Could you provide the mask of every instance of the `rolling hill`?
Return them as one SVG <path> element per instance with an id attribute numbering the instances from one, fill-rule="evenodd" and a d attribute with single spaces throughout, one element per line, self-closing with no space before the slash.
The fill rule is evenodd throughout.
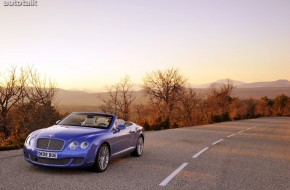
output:
<path id="1" fill-rule="evenodd" d="M 239 88 L 259 88 L 272 87 L 276 87 L 281 88 L 290 87 L 290 81 L 286 80 L 277 80 L 277 81 L 261 82 L 250 83 L 246 83 L 236 86 Z"/>
<path id="2" fill-rule="evenodd" d="M 253 88 L 274 87 L 278 87 L 282 88 L 286 87 L 290 87 L 290 81 L 283 79 L 274 81 L 260 82 L 246 83 L 244 82 L 235 80 L 231 80 L 233 84 L 236 88 Z M 228 79 L 222 79 L 211 83 L 209 83 L 198 85 L 190 85 L 194 88 L 208 88 L 214 83 L 218 85 L 220 85 L 226 83 Z"/>
<path id="3" fill-rule="evenodd" d="M 100 111 L 98 107 L 102 102 L 99 97 L 103 97 L 109 94 L 106 92 L 92 93 L 81 91 L 73 91 L 61 89 L 58 89 L 56 95 L 56 105 L 60 110 L 64 112 L 79 111 Z M 242 84 L 233 90 L 233 96 L 238 97 L 242 99 L 253 98 L 260 98 L 263 96 L 267 96 L 271 99 L 280 94 L 284 94 L 290 97 L 290 82 L 286 80 L 279 80 L 277 81 L 269 82 L 247 83 L 240 83 Z M 144 92 L 141 90 L 137 91 L 134 91 L 132 95 L 136 97 L 134 103 L 140 103 L 144 101 L 145 97 Z M 208 92 L 208 88 L 195 88 L 200 94 L 201 96 L 205 96 Z"/>

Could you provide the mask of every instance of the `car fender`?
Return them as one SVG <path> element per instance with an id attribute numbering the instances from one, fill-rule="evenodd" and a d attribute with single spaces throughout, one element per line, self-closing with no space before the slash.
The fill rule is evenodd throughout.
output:
<path id="1" fill-rule="evenodd" d="M 106 135 L 102 135 L 97 137 L 92 141 L 92 145 L 91 148 L 93 149 L 92 154 L 93 152 L 92 158 L 94 162 L 95 160 L 100 146 L 105 143 L 108 144 L 110 152 L 110 156 L 111 154 L 111 145 L 106 138 Z"/>

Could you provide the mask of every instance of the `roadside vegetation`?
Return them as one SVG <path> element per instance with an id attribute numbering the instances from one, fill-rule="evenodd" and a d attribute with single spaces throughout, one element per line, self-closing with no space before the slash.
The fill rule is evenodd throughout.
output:
<path id="1" fill-rule="evenodd" d="M 52 81 L 45 77 L 40 75 L 34 67 L 12 67 L 8 70 L 0 73 L 0 150 L 21 148 L 28 134 L 37 129 L 49 126 L 55 123 L 61 116 L 60 114 L 52 104 L 56 90 L 55 84 Z"/>
<path id="2" fill-rule="evenodd" d="M 120 117 L 124 117 L 124 110 L 126 110 L 126 118 L 144 126 L 146 130 L 158 130 L 191 126 L 227 121 L 236 120 L 247 119 L 259 117 L 284 116 L 290 116 L 290 97 L 283 94 L 279 95 L 272 99 L 265 96 L 258 99 L 251 98 L 247 99 L 241 99 L 232 95 L 232 93 L 235 88 L 230 79 L 221 84 L 212 84 L 205 95 L 201 95 L 198 90 L 190 87 L 186 78 L 180 73 L 178 69 L 169 69 L 165 70 L 160 70 L 149 73 L 144 77 L 143 89 L 145 96 L 143 103 L 134 103 L 135 97 L 132 97 L 133 86 L 128 77 L 128 76 L 119 83 L 111 88 L 109 88 L 110 96 L 105 99 L 100 107 L 101 111 L 114 113 Z M 124 105 L 127 105 L 125 109 Z"/>
<path id="3" fill-rule="evenodd" d="M 257 117 L 284 116 L 290 116 L 290 97 L 282 94 L 272 99 L 265 96 L 258 99 L 241 99 L 232 95 L 232 93 L 235 87 L 229 79 L 222 84 L 212 84 L 205 95 L 201 95 L 198 90 L 190 87 L 186 78 L 177 69 L 158 70 L 146 74 L 143 80 L 143 90 L 145 94 L 144 101 L 135 103 L 136 98 L 133 94 L 134 88 L 129 76 L 125 76 L 118 83 L 107 88 L 108 95 L 96 97 L 103 103 L 100 105 L 96 105 L 99 109 L 94 111 L 99 111 L 116 114 L 117 116 L 126 120 L 130 120 L 142 126 L 147 130 L 158 130 L 199 125 L 227 121 L 253 118 Z M 58 110 L 55 102 L 56 84 L 46 77 L 37 72 L 36 68 L 30 67 L 11 67 L 9 70 L 0 72 L 0 150 L 4 150 L 21 148 L 28 134 L 34 130 L 50 126 L 68 113 L 62 113 Z"/>

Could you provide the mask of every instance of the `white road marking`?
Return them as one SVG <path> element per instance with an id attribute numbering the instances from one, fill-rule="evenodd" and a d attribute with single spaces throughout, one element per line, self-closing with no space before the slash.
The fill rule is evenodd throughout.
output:
<path id="1" fill-rule="evenodd" d="M 162 186 L 166 186 L 174 177 L 188 165 L 188 163 L 183 163 L 182 165 L 173 172 L 158 185 Z M 203 149 L 194 155 L 193 156 L 192 158 L 196 158 L 200 156 L 202 154 L 210 148 L 208 147 L 207 147 Z M 257 127 L 258 126 L 255 126 L 248 128 L 244 130 L 238 132 L 237 134 L 238 134 L 242 133 L 253 128 Z M 211 144 L 214 145 L 215 145 L 219 143 L 225 139 L 221 139 L 213 143 Z M 236 133 L 232 134 L 226 137 L 228 137 L 229 138 L 235 136 L 236 134 L 234 134 Z"/>
<path id="2" fill-rule="evenodd" d="M 179 173 L 182 169 L 188 165 L 188 163 L 183 163 L 182 165 L 173 172 L 158 185 L 163 186 L 165 186 Z"/>
<path id="3" fill-rule="evenodd" d="M 215 142 L 211 144 L 214 145 L 215 145 L 224 140 L 225 139 L 221 139 Z"/>
<path id="4" fill-rule="evenodd" d="M 229 138 L 235 136 L 237 134 L 233 134 L 226 137 L 228 137 Z"/>
<path id="5" fill-rule="evenodd" d="M 241 130 L 243 131 L 238 132 L 238 134 L 245 132 L 245 130 Z"/>
<path id="6" fill-rule="evenodd" d="M 203 149 L 194 155 L 192 158 L 196 158 L 209 149 L 209 147 L 207 147 Z"/>

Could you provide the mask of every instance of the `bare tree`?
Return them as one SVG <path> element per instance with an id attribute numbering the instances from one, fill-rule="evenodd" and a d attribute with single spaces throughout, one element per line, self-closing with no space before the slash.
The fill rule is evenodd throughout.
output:
<path id="1" fill-rule="evenodd" d="M 194 88 L 183 88 L 180 98 L 178 106 L 179 114 L 182 118 L 182 120 L 185 126 L 191 126 L 196 124 L 198 116 L 197 115 L 198 104 L 199 104 L 201 99 L 199 95 Z"/>
<path id="2" fill-rule="evenodd" d="M 99 96 L 99 97 L 103 103 L 100 107 L 102 111 L 111 113 L 115 114 L 119 117 L 123 118 L 125 120 L 129 120 L 131 111 L 131 106 L 136 97 L 133 96 L 133 90 L 132 92 L 133 86 L 129 76 L 125 76 L 125 77 L 121 79 L 119 83 L 108 88 L 108 96 L 106 97 Z"/>
<path id="3" fill-rule="evenodd" d="M 56 110 L 51 106 L 54 95 L 56 87 L 52 83 L 48 84 L 46 78 L 41 78 L 41 75 L 36 72 L 36 70 L 31 67 L 24 68 L 24 67 L 16 68 L 18 67 L 11 67 L 6 76 L 6 78 L 2 74 L 0 80 L 0 130 L 3 134 L 4 138 L 7 138 L 15 127 L 16 122 L 19 128 L 19 122 L 24 121 L 21 123 L 27 123 L 27 119 L 29 114 L 37 109 L 36 108 L 40 106 L 48 108 L 45 112 L 46 117 L 49 117 L 51 115 L 48 109 L 52 110 L 55 114 Z M 42 117 L 42 125 L 43 121 L 47 121 L 47 118 Z"/>
<path id="4" fill-rule="evenodd" d="M 18 112 L 19 118 L 18 120 L 21 130 L 34 130 L 40 128 L 39 123 L 43 126 L 49 126 L 55 123 L 56 120 L 58 120 L 59 114 L 53 105 L 52 106 L 56 91 L 56 85 L 51 79 L 41 75 L 35 68 L 31 67 L 26 68 L 28 76 L 26 91 L 27 91 L 27 96 L 21 104 L 20 103 L 17 110 Z M 33 117 L 33 119 L 29 118 Z"/>
<path id="5" fill-rule="evenodd" d="M 179 70 L 175 69 L 171 68 L 173 69 L 169 69 L 162 71 L 160 70 L 147 74 L 144 79 L 144 86 L 143 88 L 147 97 L 148 97 L 151 104 L 158 104 L 161 108 L 159 111 L 161 112 L 163 107 L 165 112 L 162 113 L 164 113 L 165 121 L 168 123 L 170 119 L 173 111 L 175 109 L 179 99 L 179 96 L 182 91 L 183 87 L 187 81 L 185 77 L 180 74 Z M 166 126 L 167 129 L 170 126 Z"/>
<path id="6" fill-rule="evenodd" d="M 209 91 L 209 95 L 211 96 L 222 97 L 230 97 L 235 87 L 233 84 L 233 82 L 229 79 L 226 80 L 226 81 L 220 84 L 221 83 L 215 83 L 211 84 Z"/>
<path id="7" fill-rule="evenodd" d="M 8 137 L 10 133 L 10 129 L 11 125 L 10 126 L 7 119 L 9 113 L 11 109 L 24 99 L 27 95 L 26 90 L 27 78 L 28 78 L 27 74 L 23 68 L 22 67 L 19 71 L 16 67 L 11 67 L 8 74 L 6 79 L 0 81 L 0 129 L 4 136 L 4 139 Z M 4 77 L 2 74 L 1 78 Z"/>
<path id="8" fill-rule="evenodd" d="M 107 88 L 107 93 L 106 92 L 105 96 L 99 95 L 98 98 L 102 101 L 103 105 L 102 103 L 99 107 L 103 112 L 107 113 L 111 113 L 117 115 L 118 115 L 119 111 L 119 108 L 117 107 L 118 103 L 117 104 L 118 99 L 118 95 L 119 93 L 117 89 L 116 90 L 117 86 L 118 85 L 114 85 Z M 108 95 L 106 94 L 108 93 Z"/>
<path id="9" fill-rule="evenodd" d="M 228 120 L 229 118 L 229 111 L 230 105 L 233 99 L 232 99 L 231 95 L 235 87 L 232 82 L 232 81 L 228 79 L 225 83 L 219 84 L 213 83 L 210 87 L 209 92 L 207 97 L 207 101 L 210 106 L 210 115 L 212 120 L 219 121 Z"/>
<path id="10" fill-rule="evenodd" d="M 52 102 L 56 92 L 56 86 L 55 82 L 53 82 L 48 78 L 44 76 L 43 78 L 40 73 L 36 72 L 38 71 L 32 67 L 30 67 L 28 68 L 29 78 L 29 85 L 33 88 L 29 88 L 28 98 L 31 102 L 36 103 L 38 103 L 44 105 L 51 105 Z"/>

